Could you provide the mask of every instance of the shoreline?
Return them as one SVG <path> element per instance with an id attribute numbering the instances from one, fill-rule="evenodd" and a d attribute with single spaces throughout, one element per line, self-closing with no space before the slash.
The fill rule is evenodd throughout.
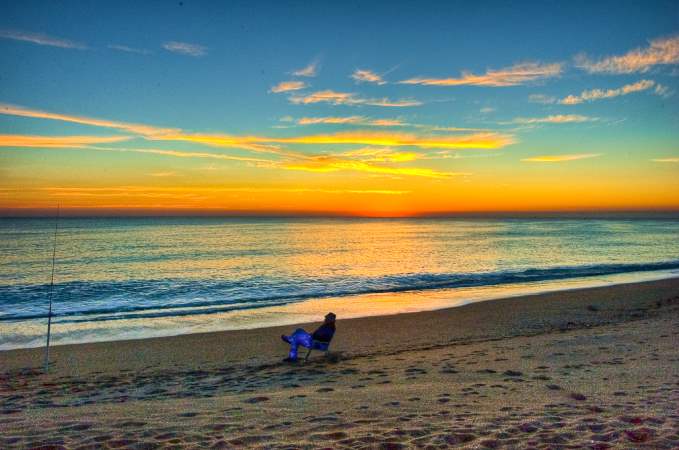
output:
<path id="1" fill-rule="evenodd" d="M 52 348 L 64 345 L 74 345 L 164 338 L 188 335 L 303 325 L 309 323 L 317 317 L 322 317 L 329 310 L 335 311 L 340 318 L 349 319 L 389 316 L 415 312 L 429 312 L 461 307 L 469 304 L 561 292 L 679 278 L 677 270 L 657 270 L 542 281 L 493 285 L 359 294 L 338 297 L 328 296 L 280 305 L 250 308 L 222 313 L 195 314 L 188 316 L 197 319 L 188 327 L 182 324 L 183 315 L 149 319 L 125 319 L 118 321 L 97 321 L 80 323 L 71 331 L 72 323 L 53 320 Z M 3 324 L 6 333 L 29 326 L 42 330 L 42 320 L 7 322 Z M 34 344 L 0 345 L 0 352 L 27 349 L 38 349 L 45 346 L 37 339 L 33 339 Z M 59 335 L 82 332 L 81 328 L 90 333 L 85 339 L 69 339 Z M 114 339 L 109 338 L 120 324 L 127 332 Z"/>
<path id="2" fill-rule="evenodd" d="M 456 306 L 430 310 L 338 319 L 338 332 L 331 349 L 345 353 L 351 348 L 353 353 L 366 346 L 360 343 L 366 328 L 378 327 L 383 334 L 374 343 L 379 349 L 399 347 L 387 339 L 391 330 L 400 326 L 415 329 L 434 324 L 438 326 L 459 322 L 459 332 L 432 336 L 416 332 L 414 338 L 424 346 L 478 339 L 505 338 L 515 336 L 525 336 L 528 329 L 533 334 L 546 333 L 580 324 L 586 327 L 629 320 L 630 303 L 618 313 L 616 309 L 605 309 L 615 307 L 613 297 L 620 294 L 638 307 L 648 307 L 650 298 L 656 298 L 665 291 L 679 293 L 679 276 L 657 280 L 551 291 L 475 301 Z M 200 360 L 207 362 L 217 358 L 224 362 L 235 363 L 246 361 L 267 361 L 275 354 L 281 354 L 278 336 L 299 327 L 312 329 L 320 323 L 307 321 L 290 324 L 256 328 L 202 332 L 167 336 L 58 345 L 50 346 L 51 368 L 69 366 L 67 373 L 74 374 L 88 367 L 101 365 L 103 357 L 115 352 L 114 360 L 131 362 L 137 359 L 125 357 L 135 352 L 163 354 L 168 352 L 162 350 L 166 344 L 192 347 L 192 358 L 182 353 L 181 359 L 198 364 Z M 26 367 L 39 367 L 45 347 L 0 350 L 0 367 L 16 369 L 19 361 Z M 480 317 L 497 319 L 496 323 L 485 321 L 484 326 L 470 328 L 465 319 L 476 320 Z M 539 324 L 527 324 L 536 312 L 543 313 L 548 304 L 550 316 L 541 318 Z M 520 310 L 527 315 L 521 320 L 513 320 Z M 242 353 L 229 343 L 243 343 Z M 86 354 L 95 361 L 87 361 L 81 354 Z M 591 303 L 598 311 L 587 311 Z M 497 332 L 502 327 L 507 328 L 506 334 Z M 128 369 L 140 368 L 138 364 L 132 364 Z M 638 294 L 643 297 L 632 299 L 633 294 Z M 598 294 L 607 300 L 596 300 Z M 254 356 L 247 357 L 249 349 Z"/>

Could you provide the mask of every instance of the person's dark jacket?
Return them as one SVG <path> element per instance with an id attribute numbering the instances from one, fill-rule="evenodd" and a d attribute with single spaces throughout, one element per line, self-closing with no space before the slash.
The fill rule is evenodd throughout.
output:
<path id="1" fill-rule="evenodd" d="M 335 325 L 326 323 L 320 326 L 312 335 L 313 340 L 319 341 L 327 343 L 331 341 L 335 332 Z"/>

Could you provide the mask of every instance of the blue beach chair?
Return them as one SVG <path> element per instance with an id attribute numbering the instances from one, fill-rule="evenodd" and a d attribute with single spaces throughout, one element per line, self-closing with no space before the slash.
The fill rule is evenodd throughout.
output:
<path id="1" fill-rule="evenodd" d="M 311 347 L 308 348 L 308 351 L 305 357 L 305 362 L 308 361 L 310 355 L 313 350 L 317 350 L 323 352 L 325 357 L 327 357 L 329 352 L 329 350 L 330 342 L 326 342 L 314 340 L 313 339 Z"/>

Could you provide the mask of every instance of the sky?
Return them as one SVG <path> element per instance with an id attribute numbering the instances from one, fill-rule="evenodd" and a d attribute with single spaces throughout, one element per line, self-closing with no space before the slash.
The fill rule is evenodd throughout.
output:
<path id="1" fill-rule="evenodd" d="M 186 0 L 171 2 L 0 1 L 0 215 L 14 215 L 50 211 L 58 205 L 65 214 L 330 214 L 366 216 L 411 216 L 482 212 L 606 211 L 679 211 L 679 4 L 675 1 L 622 2 L 397 2 L 207 2 Z"/>

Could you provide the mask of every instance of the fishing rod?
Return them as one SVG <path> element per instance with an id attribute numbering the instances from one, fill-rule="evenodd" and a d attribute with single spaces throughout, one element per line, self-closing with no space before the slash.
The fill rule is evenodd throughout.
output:
<path id="1" fill-rule="evenodd" d="M 44 361 L 45 373 L 48 373 L 49 367 L 49 351 L 51 332 L 52 307 L 52 303 L 54 284 L 55 266 L 55 262 L 57 239 L 58 224 L 59 220 L 60 207 L 61 206 L 57 205 L 57 211 L 55 223 L 54 238 L 52 265 L 50 289 L 49 296 L 49 301 L 48 318 L 47 329 L 46 346 L 45 357 Z"/>

